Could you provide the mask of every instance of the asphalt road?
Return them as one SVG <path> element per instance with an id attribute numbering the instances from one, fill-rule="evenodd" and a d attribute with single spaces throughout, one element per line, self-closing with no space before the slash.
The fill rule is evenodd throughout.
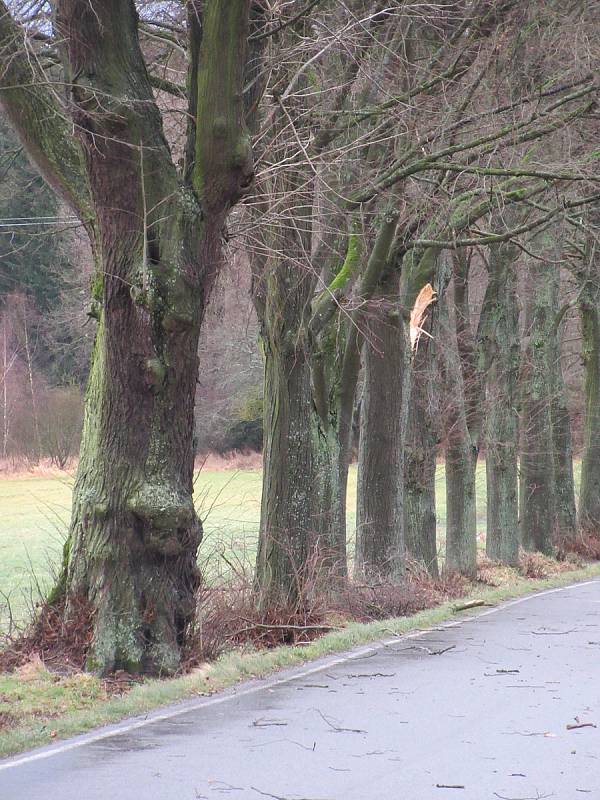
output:
<path id="1" fill-rule="evenodd" d="M 0 800 L 212 800 L 223 796 L 238 800 L 282 799 L 287 800 L 523 800 L 600 798 L 600 669 L 600 580 L 519 600 L 471 619 L 412 638 L 396 639 L 284 673 L 266 681 L 243 684 L 234 691 L 174 707 L 0 763 Z"/>

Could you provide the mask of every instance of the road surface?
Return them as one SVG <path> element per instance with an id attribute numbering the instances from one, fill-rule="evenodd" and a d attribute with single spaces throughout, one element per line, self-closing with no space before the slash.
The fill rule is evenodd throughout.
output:
<path id="1" fill-rule="evenodd" d="M 235 800 L 449 800 L 542 800 L 589 800 L 600 798 L 600 719 L 600 580 L 525 598 L 413 638 L 397 638 L 281 674 L 265 681 L 242 684 L 227 694 L 203 698 L 26 754 L 0 763 L 0 800 L 214 800 L 225 797 Z"/>

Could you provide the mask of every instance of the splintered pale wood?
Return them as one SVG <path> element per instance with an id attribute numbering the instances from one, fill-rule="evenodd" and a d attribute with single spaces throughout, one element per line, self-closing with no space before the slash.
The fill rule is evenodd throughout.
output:
<path id="1" fill-rule="evenodd" d="M 429 336 L 427 332 L 423 330 L 423 323 L 426 317 L 429 306 L 433 304 L 437 298 L 437 294 L 430 283 L 426 283 L 421 290 L 416 299 L 410 318 L 410 334 L 411 348 L 413 352 L 417 349 L 420 338 L 422 334 Z"/>

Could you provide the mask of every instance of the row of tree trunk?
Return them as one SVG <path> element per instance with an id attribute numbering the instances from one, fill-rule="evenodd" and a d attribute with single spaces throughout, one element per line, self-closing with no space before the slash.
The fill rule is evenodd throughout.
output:
<path id="1" fill-rule="evenodd" d="M 534 236 L 535 257 L 524 258 L 519 247 L 509 242 L 490 246 L 487 253 L 487 288 L 477 313 L 469 299 L 473 257 L 468 251 L 437 254 L 435 273 L 440 296 L 415 351 L 411 351 L 406 315 L 400 292 L 400 272 L 385 272 L 368 298 L 369 311 L 359 334 L 362 371 L 354 575 L 370 580 L 401 581 L 408 560 L 420 562 L 432 575 L 439 575 L 435 507 L 437 458 L 444 454 L 447 510 L 445 570 L 475 576 L 477 557 L 476 472 L 480 450 L 485 450 L 487 489 L 486 555 L 510 566 L 518 563 L 520 546 L 551 555 L 556 545 L 577 535 L 571 430 L 561 363 L 562 319 L 573 303 L 559 309 L 561 271 L 557 228 Z M 292 558 L 294 576 L 303 575 L 303 558 L 295 543 L 308 532 L 313 554 L 333 550 L 337 574 L 346 574 L 346 527 L 344 509 L 351 448 L 318 428 L 308 341 L 294 332 L 284 365 L 270 347 L 265 348 L 266 375 L 285 374 L 287 379 L 267 383 L 265 482 L 260 540 L 259 575 L 272 575 L 283 574 L 278 560 Z M 598 395 L 599 337 L 597 265 L 590 263 L 578 298 L 583 328 L 586 399 L 585 438 L 578 520 L 582 528 L 597 530 L 600 519 L 599 399 Z M 273 438 L 273 408 L 285 419 L 288 436 Z M 298 600 L 297 584 L 279 583 L 279 597 Z M 336 493 L 323 492 L 331 469 L 336 469 Z M 286 484 L 272 484 L 267 476 L 280 473 L 285 463 Z M 337 464 L 322 459 L 322 445 L 336 454 Z M 286 415 L 295 404 L 303 411 L 293 420 Z M 300 473 L 290 469 L 291 454 L 302 466 Z M 353 323 L 343 317 L 335 322 L 340 329 Z M 288 510 L 285 518 L 273 512 L 278 505 Z"/>

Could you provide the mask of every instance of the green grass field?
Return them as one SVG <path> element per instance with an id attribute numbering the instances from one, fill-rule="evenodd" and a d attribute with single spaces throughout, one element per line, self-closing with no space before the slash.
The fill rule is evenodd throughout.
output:
<path id="1" fill-rule="evenodd" d="M 22 621 L 28 610 L 51 583 L 69 523 L 72 479 L 68 474 L 61 477 L 8 477 L 0 479 L 0 599 L 0 626 L 6 624 L 7 615 L 6 602 L 8 598 L 14 618 Z M 200 552 L 200 561 L 209 576 L 229 570 L 228 563 L 250 568 L 254 561 L 260 513 L 261 475 L 260 470 L 204 470 L 196 476 L 195 490 L 196 506 L 204 522 L 205 533 Z M 440 464 L 437 473 L 438 548 L 444 547 L 446 507 L 444 481 L 444 465 Z M 485 522 L 485 465 L 480 462 L 477 473 L 478 541 L 480 547 L 484 546 Z M 356 494 L 356 467 L 351 467 L 348 500 L 348 521 L 349 553 L 353 552 Z M 576 463 L 576 481 L 580 471 Z"/>
<path id="2" fill-rule="evenodd" d="M 51 582 L 68 526 L 73 478 L 66 475 L 62 477 L 24 477 L 0 479 L 0 593 L 8 599 L 15 619 L 21 620 Z M 228 566 L 220 554 L 225 554 L 228 562 L 250 567 L 254 560 L 260 513 L 261 472 L 257 470 L 223 471 L 203 471 L 197 475 L 195 497 L 198 510 L 204 521 L 205 534 L 200 553 L 200 561 L 209 574 L 217 574 Z M 485 469 L 481 464 L 477 474 L 479 539 L 481 544 L 485 525 Z M 352 467 L 350 475 L 348 505 L 348 530 L 351 553 L 354 534 L 356 493 L 356 468 Z M 444 539 L 445 516 L 444 466 L 438 466 L 438 512 L 440 544 Z M 6 601 L 0 619 L 6 624 Z"/>

